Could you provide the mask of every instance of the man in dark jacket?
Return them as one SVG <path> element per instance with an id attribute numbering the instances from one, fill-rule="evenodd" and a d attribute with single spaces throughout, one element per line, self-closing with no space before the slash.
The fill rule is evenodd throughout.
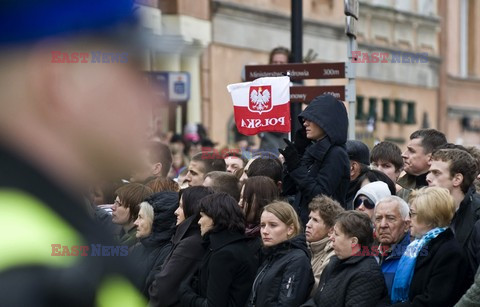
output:
<path id="1" fill-rule="evenodd" d="M 401 154 L 404 161 L 404 171 L 407 173 L 397 181 L 397 184 L 403 188 L 396 195 L 408 202 L 408 197 L 411 191 L 428 185 L 426 181 L 426 177 L 431 163 L 431 153 L 437 148 L 447 143 L 445 135 L 440 131 L 433 129 L 423 129 L 413 132 L 410 136 L 410 140 L 407 146 L 407 150 Z"/>
<path id="2" fill-rule="evenodd" d="M 304 126 L 296 133 L 293 144 L 286 139 L 287 147 L 281 152 L 285 158 L 283 181 L 283 195 L 295 195 L 294 205 L 304 225 L 307 223 L 309 211 L 308 205 L 315 196 L 323 194 L 336 200 L 345 208 L 345 199 L 350 180 L 349 161 L 345 146 L 347 138 L 348 120 L 346 109 L 343 103 L 330 95 L 323 95 L 314 99 L 300 115 L 299 120 Z"/>
<path id="3" fill-rule="evenodd" d="M 429 186 L 436 186 L 445 188 L 449 190 L 455 202 L 457 209 L 451 223 L 451 227 L 457 240 L 466 251 L 470 265 L 471 275 L 471 279 L 477 270 L 479 264 L 480 246 L 480 234 L 474 225 L 480 217 L 480 195 L 477 194 L 473 185 L 477 172 L 475 160 L 468 152 L 460 149 L 439 149 L 432 154 L 432 160 L 427 179 Z"/>

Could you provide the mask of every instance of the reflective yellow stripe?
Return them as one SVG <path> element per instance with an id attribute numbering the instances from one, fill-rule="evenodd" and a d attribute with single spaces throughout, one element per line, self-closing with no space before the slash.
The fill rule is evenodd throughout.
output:
<path id="1" fill-rule="evenodd" d="M 83 256 L 52 256 L 52 244 L 59 244 L 69 247 L 70 251 L 73 245 L 83 245 L 83 240 L 76 230 L 74 229 L 56 213 L 37 199 L 22 191 L 11 189 L 0 189 L 0 271 L 26 265 L 41 265 L 55 267 L 68 267 L 75 264 Z M 99 307 L 114 306 L 146 306 L 147 302 L 141 293 L 126 279 L 120 276 L 109 276 L 103 280 L 97 292 L 96 303 Z"/>
<path id="2" fill-rule="evenodd" d="M 65 245 L 70 247 L 74 245 L 82 245 L 82 240 L 78 233 L 57 214 L 44 205 L 37 199 L 21 191 L 10 189 L 0 189 L 0 240 L 1 244 L 0 261 L 0 271 L 16 266 L 29 265 L 43 265 L 59 267 L 64 267 L 72 265 L 79 257 L 52 256 L 52 244 L 58 244 Z"/>
<path id="3" fill-rule="evenodd" d="M 120 276 L 113 276 L 107 278 L 102 284 L 99 290 L 99 292 L 96 298 L 96 305 L 100 307 L 115 306 L 141 306 L 145 307 L 147 304 L 147 302 L 143 295 L 136 290 L 129 281 L 124 278 Z"/>

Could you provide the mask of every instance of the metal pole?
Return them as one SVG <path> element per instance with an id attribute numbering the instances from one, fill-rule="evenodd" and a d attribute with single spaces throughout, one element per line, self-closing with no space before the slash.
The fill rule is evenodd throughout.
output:
<path id="1" fill-rule="evenodd" d="M 356 68 L 356 63 L 352 63 L 352 57 L 353 51 L 357 51 L 357 43 L 355 38 L 351 36 L 348 36 L 347 50 L 348 62 L 348 74 L 347 72 L 348 80 L 347 89 L 348 95 L 346 95 L 348 102 L 349 109 L 348 114 L 349 119 L 348 134 L 348 139 L 355 140 L 355 128 L 356 106 L 356 86 L 355 82 Z"/>
<path id="2" fill-rule="evenodd" d="M 291 0 L 291 47 L 292 57 L 291 61 L 294 63 L 301 63 L 303 54 L 303 13 L 302 4 L 303 0 Z M 295 133 L 295 131 L 301 127 L 299 122 L 297 118 L 301 112 L 302 108 L 302 104 L 296 102 L 292 103 L 291 101 L 290 105 L 291 121 L 291 127 L 292 137 Z"/>

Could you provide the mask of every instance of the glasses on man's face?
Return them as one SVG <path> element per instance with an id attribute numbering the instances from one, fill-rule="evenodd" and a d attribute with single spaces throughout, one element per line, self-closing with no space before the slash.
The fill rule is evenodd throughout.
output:
<path id="1" fill-rule="evenodd" d="M 362 202 L 365 207 L 365 208 L 369 209 L 373 209 L 375 208 L 375 204 L 369 199 L 368 198 L 362 199 L 359 197 L 355 199 L 354 204 L 354 209 L 356 209 L 362 205 Z"/>
<path id="2" fill-rule="evenodd" d="M 114 206 L 118 207 L 122 206 L 120 207 L 125 207 L 119 200 L 115 200 L 114 202 Z"/>

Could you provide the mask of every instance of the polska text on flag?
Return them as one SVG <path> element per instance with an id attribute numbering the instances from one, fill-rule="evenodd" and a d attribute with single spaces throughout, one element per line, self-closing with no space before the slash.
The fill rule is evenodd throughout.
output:
<path id="1" fill-rule="evenodd" d="M 231 93 L 234 107 L 234 115 L 237 128 L 239 132 L 245 135 L 254 135 L 260 132 L 268 131 L 269 132 L 281 132 L 286 133 L 290 132 L 290 105 L 289 101 L 290 95 L 290 78 L 286 76 L 282 77 L 269 77 L 259 78 L 251 82 L 231 84 L 227 86 L 228 91 Z"/>

